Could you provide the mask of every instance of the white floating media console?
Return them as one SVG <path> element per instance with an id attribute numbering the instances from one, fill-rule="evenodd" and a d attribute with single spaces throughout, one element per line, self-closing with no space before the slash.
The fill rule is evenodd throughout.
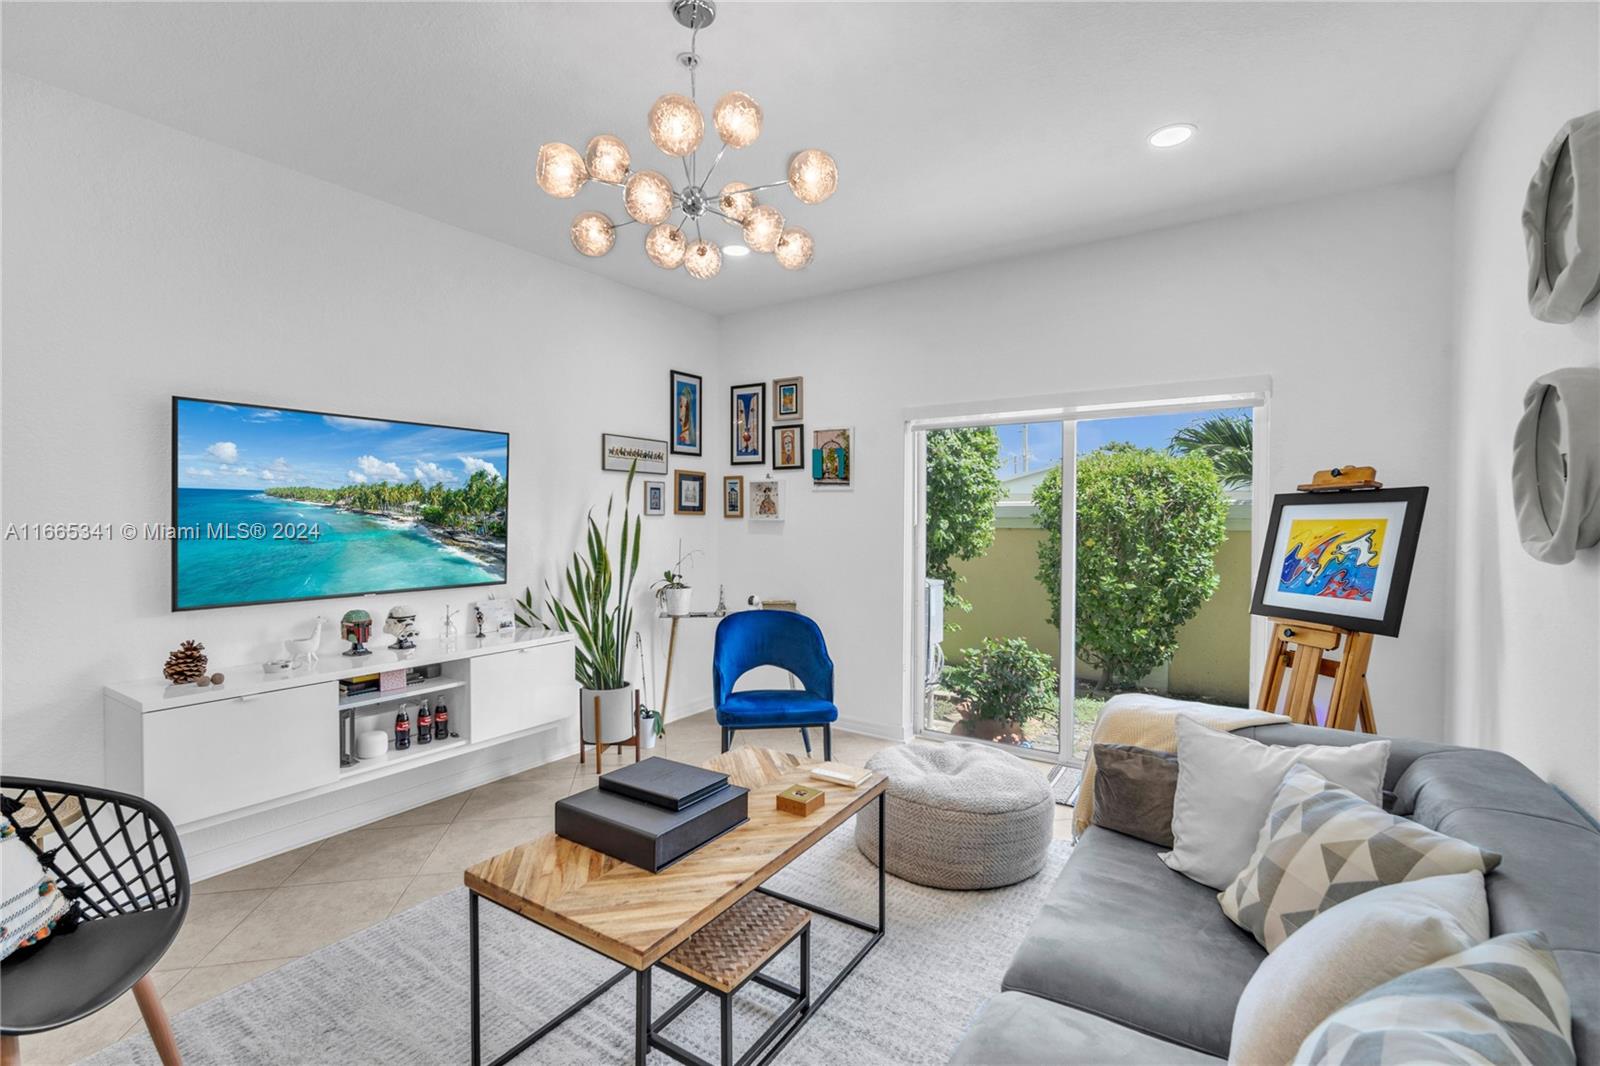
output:
<path id="1" fill-rule="evenodd" d="M 111 788 L 146 796 L 182 827 L 329 792 L 455 757 L 572 720 L 576 703 L 573 640 L 567 633 L 520 629 L 513 636 L 463 637 L 447 648 L 437 640 L 418 640 L 418 648 L 400 653 L 376 647 L 369 656 L 351 657 L 326 652 L 314 666 L 267 678 L 258 665 L 222 668 L 226 681 L 221 687 L 174 686 L 149 680 L 105 686 L 106 781 Z M 449 707 L 452 737 L 388 752 L 387 757 L 340 767 L 340 711 L 355 708 L 358 731 L 392 727 L 399 702 L 443 695 Z M 359 695 L 340 701 L 339 680 L 437 663 L 440 676 L 400 691 Z"/>

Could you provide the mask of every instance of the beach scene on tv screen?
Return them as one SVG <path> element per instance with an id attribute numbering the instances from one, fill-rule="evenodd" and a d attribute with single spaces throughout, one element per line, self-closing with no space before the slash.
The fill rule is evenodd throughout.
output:
<path id="1" fill-rule="evenodd" d="M 176 497 L 174 604 L 178 609 L 505 582 L 509 436 L 501 433 L 264 407 L 182 399 L 175 401 Z"/>

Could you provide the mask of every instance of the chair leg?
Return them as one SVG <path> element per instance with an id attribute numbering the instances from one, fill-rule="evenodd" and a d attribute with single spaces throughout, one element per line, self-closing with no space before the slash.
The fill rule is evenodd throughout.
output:
<path id="1" fill-rule="evenodd" d="M 831 723 L 823 725 L 824 762 L 832 762 L 832 752 Z"/>
<path id="2" fill-rule="evenodd" d="M 156 990 L 152 977 L 147 974 L 133 985 L 133 993 L 152 1041 L 164 1066 L 181 1066 L 181 1056 L 164 1007 Z"/>
<path id="3" fill-rule="evenodd" d="M 723 728 L 721 732 L 722 733 L 721 742 L 721 751 L 726 754 L 730 749 L 734 730 L 727 728 Z"/>
<path id="4" fill-rule="evenodd" d="M 804 728 L 800 729 L 805 751 L 808 757 L 811 753 L 811 744 L 809 738 L 808 730 Z"/>
<path id="5" fill-rule="evenodd" d="M 0 1036 L 0 1066 L 21 1066 L 20 1041 L 16 1035 Z"/>

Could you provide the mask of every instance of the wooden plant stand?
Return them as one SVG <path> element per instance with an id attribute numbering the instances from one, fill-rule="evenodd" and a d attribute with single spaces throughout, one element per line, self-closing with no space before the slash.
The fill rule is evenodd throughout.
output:
<path id="1" fill-rule="evenodd" d="M 634 692 L 635 699 L 633 712 L 634 732 L 631 738 L 609 743 L 615 746 L 619 754 L 624 746 L 631 745 L 634 749 L 636 763 L 640 761 L 640 750 L 641 746 L 639 706 L 640 694 L 636 688 Z M 596 696 L 593 703 L 593 713 L 595 740 L 595 772 L 597 776 L 602 773 L 601 756 L 604 749 L 608 744 L 602 740 L 600 698 Z M 582 738 L 582 716 L 584 709 L 580 706 L 579 748 L 580 766 L 586 761 L 586 745 Z"/>
<path id="2" fill-rule="evenodd" d="M 1275 712 L 1286 680 L 1292 673 L 1283 711 L 1294 723 L 1317 725 L 1313 696 L 1319 677 L 1334 678 L 1326 725 L 1333 728 L 1376 732 L 1372 701 L 1366 675 L 1372 644 L 1372 634 L 1322 624 L 1274 618 L 1272 639 L 1256 705 L 1259 710 Z M 1338 649 L 1342 643 L 1345 649 L 1338 659 L 1328 659 L 1325 653 Z"/>

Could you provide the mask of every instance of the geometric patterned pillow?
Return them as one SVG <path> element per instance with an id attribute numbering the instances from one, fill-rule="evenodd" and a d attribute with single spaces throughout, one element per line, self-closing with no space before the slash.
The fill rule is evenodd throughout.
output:
<path id="1" fill-rule="evenodd" d="M 1386 812 L 1301 764 L 1289 768 L 1278 788 L 1250 861 L 1218 898 L 1227 917 L 1251 933 L 1270 953 L 1297 929 L 1337 903 L 1384 885 L 1436 875 L 1491 871 L 1501 857 Z"/>
<path id="2" fill-rule="evenodd" d="M 1386 983 L 1343 1006 L 1318 1026 L 1301 1045 L 1294 1062 L 1322 1066 L 1438 1063 L 1575 1064 L 1576 1058 L 1571 1039 L 1570 1001 L 1555 960 L 1542 933 L 1528 932 L 1503 935 Z"/>

